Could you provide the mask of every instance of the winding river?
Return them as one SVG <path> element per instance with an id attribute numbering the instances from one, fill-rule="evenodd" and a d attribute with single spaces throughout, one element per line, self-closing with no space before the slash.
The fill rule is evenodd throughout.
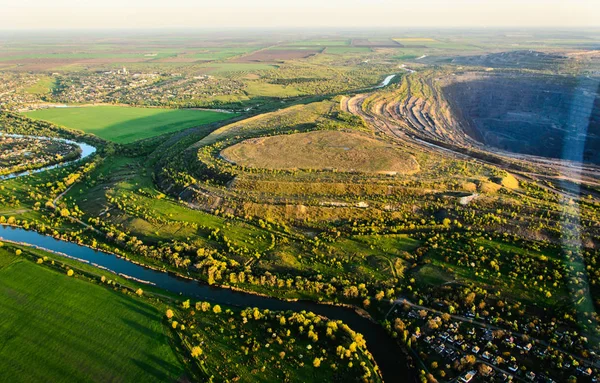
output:
<path id="1" fill-rule="evenodd" d="M 416 375 L 409 367 L 404 353 L 398 345 L 385 331 L 381 326 L 360 315 L 350 308 L 307 301 L 286 301 L 232 290 L 227 288 L 210 286 L 191 280 L 181 278 L 169 273 L 154 270 L 131 262 L 115 255 L 94 250 L 88 247 L 61 240 L 35 232 L 15 227 L 0 225 L 0 239 L 17 242 L 76 259 L 102 269 L 137 280 L 141 280 L 170 292 L 219 304 L 241 307 L 257 307 L 263 309 L 289 311 L 309 311 L 336 320 L 342 320 L 354 330 L 362 334 L 366 339 L 368 348 L 382 371 L 385 382 L 414 382 Z M 0 180 L 10 179 L 65 166 L 88 157 L 96 151 L 96 147 L 66 139 L 5 134 L 14 137 L 27 137 L 50 140 L 58 140 L 79 146 L 82 152 L 79 159 L 28 171 L 1 176 Z M 383 83 L 388 83 L 394 76 L 389 76 Z"/>
<path id="2" fill-rule="evenodd" d="M 310 311 L 329 318 L 342 320 L 354 330 L 364 335 L 368 348 L 374 357 L 382 372 L 385 382 L 412 382 L 416 380 L 413 371 L 408 367 L 405 355 L 397 344 L 384 330 L 381 326 L 357 314 L 354 310 L 343 307 L 306 301 L 286 301 L 232 290 L 226 288 L 209 286 L 195 281 L 184 279 L 168 273 L 154 270 L 133 263 L 112 254 L 96 251 L 90 248 L 20 228 L 8 226 L 0 226 L 0 239 L 17 242 L 71 257 L 94 266 L 141 280 L 173 293 L 220 304 L 242 307 L 255 307 L 272 310 Z"/>
<path id="3" fill-rule="evenodd" d="M 19 177 L 31 174 L 39 173 L 45 171 L 66 166 L 70 164 L 81 160 L 91 155 L 96 152 L 96 148 L 90 145 L 62 138 L 47 137 L 39 136 L 33 136 L 14 134 L 0 133 L 0 137 L 27 138 L 51 141 L 60 141 L 69 144 L 78 146 L 81 150 L 81 154 L 80 157 L 74 160 L 47 166 L 37 169 L 22 171 L 0 176 L 0 180 L 5 180 Z"/>

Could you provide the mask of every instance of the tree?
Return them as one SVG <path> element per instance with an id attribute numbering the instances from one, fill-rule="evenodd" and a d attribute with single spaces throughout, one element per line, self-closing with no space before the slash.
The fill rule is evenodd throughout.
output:
<path id="1" fill-rule="evenodd" d="M 220 305 L 214 305 L 213 310 L 214 313 L 217 314 L 221 313 L 222 311 Z"/>
<path id="2" fill-rule="evenodd" d="M 70 268 L 67 272 L 68 277 L 69 276 L 73 276 L 74 275 L 74 271 L 71 269 Z"/>
<path id="3" fill-rule="evenodd" d="M 427 325 L 429 329 L 434 330 L 438 328 L 438 322 L 436 320 L 432 319 L 430 319 L 429 321 L 428 319 Z"/>
<path id="4" fill-rule="evenodd" d="M 182 308 L 187 309 L 191 308 L 190 307 L 190 301 L 189 299 L 183 302 L 182 303 Z"/>
<path id="5" fill-rule="evenodd" d="M 169 319 L 171 319 L 174 315 L 173 311 L 171 309 L 167 309 L 166 312 L 166 317 Z"/>
<path id="6" fill-rule="evenodd" d="M 321 359 L 317 357 L 313 361 L 313 366 L 317 368 L 320 367 L 321 363 Z"/>
<path id="7" fill-rule="evenodd" d="M 465 304 L 468 306 L 472 305 L 476 297 L 476 294 L 474 292 L 470 292 L 465 298 Z"/>
<path id="8" fill-rule="evenodd" d="M 138 296 L 142 296 L 143 294 L 143 290 L 140 288 L 139 287 L 136 291 L 136 293 Z"/>
<path id="9" fill-rule="evenodd" d="M 200 307 L 201 311 L 205 312 L 209 311 L 211 307 L 210 303 L 206 302 L 200 302 Z M 198 310 L 198 304 L 197 302 L 196 307 Z"/>
<path id="10" fill-rule="evenodd" d="M 15 252 L 16 255 L 18 256 L 22 254 L 22 251 L 19 249 L 18 248 Z"/>
<path id="11" fill-rule="evenodd" d="M 203 351 L 199 346 L 194 346 L 191 351 L 191 356 L 195 358 L 199 358 L 202 355 Z"/>
<path id="12" fill-rule="evenodd" d="M 491 374 L 492 372 L 492 368 L 486 364 L 482 363 L 478 366 L 479 373 L 483 376 L 487 376 Z"/>
<path id="13" fill-rule="evenodd" d="M 396 318 L 394 322 L 394 329 L 399 332 L 401 332 L 405 330 L 406 329 L 406 325 L 400 318 Z"/>

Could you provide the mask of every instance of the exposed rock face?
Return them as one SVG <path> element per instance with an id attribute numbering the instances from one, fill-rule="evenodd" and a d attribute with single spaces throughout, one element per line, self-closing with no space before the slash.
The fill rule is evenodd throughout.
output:
<path id="1" fill-rule="evenodd" d="M 472 137 L 488 145 L 512 152 L 596 163 L 600 165 L 600 100 L 599 79 L 557 76 L 473 73 L 455 76 L 442 85 L 442 90 L 454 113 L 468 129 Z"/>

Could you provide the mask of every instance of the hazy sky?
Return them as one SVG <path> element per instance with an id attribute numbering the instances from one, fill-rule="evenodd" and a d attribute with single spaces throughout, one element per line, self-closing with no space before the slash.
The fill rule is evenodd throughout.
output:
<path id="1" fill-rule="evenodd" d="M 600 27 L 600 0 L 369 0 L 94 0 L 0 0 L 0 29 L 40 29 L 103 28 L 166 28 L 181 27 L 204 28 L 227 27 L 396 27 L 515 27 Z"/>

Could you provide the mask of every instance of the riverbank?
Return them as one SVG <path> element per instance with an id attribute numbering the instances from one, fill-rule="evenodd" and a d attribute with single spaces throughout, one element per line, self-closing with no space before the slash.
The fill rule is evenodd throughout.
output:
<path id="1" fill-rule="evenodd" d="M 95 251 L 88 247 L 68 242 L 16 227 L 0 226 L 0 239 L 17 242 L 57 253 L 58 255 L 65 254 L 75 259 L 88 261 L 91 266 L 107 268 L 114 273 L 127 275 L 136 279 L 153 283 L 153 285 L 169 292 L 215 303 L 239 307 L 256 307 L 263 309 L 282 311 L 309 311 L 333 320 L 341 320 L 365 337 L 369 349 L 381 371 L 385 382 L 409 382 L 414 380 L 416 374 L 408 367 L 406 358 L 401 348 L 385 331 L 382 327 L 369 318 L 363 317 L 350 308 L 305 301 L 285 301 L 270 297 L 257 295 L 226 288 L 204 285 L 193 279 L 186 279 L 161 271 L 153 270 L 108 253 Z"/>
<path id="2" fill-rule="evenodd" d="M 64 142 L 68 144 L 77 146 L 80 151 L 79 157 L 73 160 L 54 164 L 35 169 L 28 170 L 11 173 L 6 175 L 0 176 L 0 180 L 5 180 L 42 172 L 53 169 L 61 168 L 82 160 L 90 156 L 95 153 L 97 149 L 91 145 L 62 138 L 35 136 L 16 134 L 9 134 L 0 132 L 0 137 L 27 138 L 40 140 Z"/>

